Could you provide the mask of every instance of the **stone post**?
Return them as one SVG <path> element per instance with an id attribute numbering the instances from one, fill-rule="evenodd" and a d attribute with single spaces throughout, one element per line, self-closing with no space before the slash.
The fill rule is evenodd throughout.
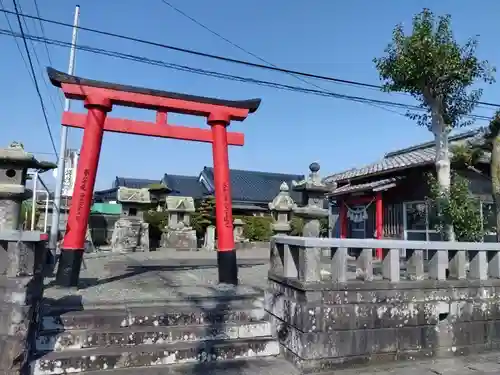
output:
<path id="1" fill-rule="evenodd" d="M 45 171 L 54 167 L 52 164 L 38 162 L 33 155 L 26 153 L 20 144 L 12 144 L 8 149 L 0 149 L 0 304 L 0 374 L 7 374 L 29 373 L 29 356 L 35 344 L 37 330 L 40 318 L 38 314 L 39 308 L 43 295 L 43 282 L 47 253 L 46 241 L 49 236 L 38 231 L 21 231 L 21 209 L 22 201 L 32 195 L 25 187 L 28 168 L 34 168 L 40 171 Z"/>
<path id="2" fill-rule="evenodd" d="M 145 252 L 149 251 L 149 224 L 144 221 L 144 211 L 151 206 L 151 197 L 148 189 L 139 189 L 120 187 L 117 193 L 117 200 L 122 206 L 122 213 L 120 217 L 115 223 L 111 241 L 112 251 L 117 252 Z"/>
<path id="3" fill-rule="evenodd" d="M 328 217 L 329 214 L 328 209 L 324 209 L 325 194 L 330 191 L 330 187 L 323 183 L 319 174 L 320 166 L 317 162 L 309 165 L 310 174 L 307 178 L 293 185 L 293 190 L 297 191 L 302 193 L 302 201 L 307 203 L 301 207 L 294 206 L 293 213 L 304 220 L 304 223 L 302 236 L 307 237 L 319 237 L 321 228 L 320 219 Z M 301 259 L 300 264 L 305 265 L 298 271 L 301 272 L 319 274 L 319 270 L 321 266 L 321 257 L 323 249 L 317 248 L 306 248 L 299 252 Z M 298 275 L 307 280 L 314 281 L 313 275 Z"/>
<path id="4" fill-rule="evenodd" d="M 278 195 L 269 204 L 269 208 L 271 212 L 273 220 L 271 227 L 274 233 L 278 235 L 289 235 L 291 231 L 291 224 L 292 210 L 295 205 L 294 201 L 291 197 L 289 193 L 289 188 L 286 182 L 283 182 L 280 187 L 280 191 Z"/>

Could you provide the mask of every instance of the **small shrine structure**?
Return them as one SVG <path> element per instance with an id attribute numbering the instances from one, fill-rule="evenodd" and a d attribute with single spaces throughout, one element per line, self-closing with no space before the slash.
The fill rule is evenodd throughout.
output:
<path id="1" fill-rule="evenodd" d="M 164 248 L 175 248 L 180 250 L 197 249 L 197 239 L 196 232 L 191 225 L 191 214 L 196 211 L 193 197 L 170 196 L 166 196 L 166 209 L 168 217 L 168 225 L 165 232 L 162 236 L 161 245 Z"/>
<path id="2" fill-rule="evenodd" d="M 138 189 L 119 187 L 117 194 L 117 200 L 122 206 L 122 214 L 115 224 L 112 239 L 112 251 L 119 252 L 134 252 L 149 251 L 149 224 L 144 221 L 144 211 L 148 209 L 152 204 L 150 190 L 145 188 Z"/>

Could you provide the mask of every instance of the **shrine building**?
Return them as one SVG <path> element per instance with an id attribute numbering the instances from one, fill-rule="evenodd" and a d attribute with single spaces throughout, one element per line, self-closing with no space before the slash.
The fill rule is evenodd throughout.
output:
<path id="1" fill-rule="evenodd" d="M 414 240 L 439 240 L 441 236 L 434 230 L 433 219 L 425 200 L 429 193 L 426 174 L 435 170 L 434 162 L 435 152 L 434 141 L 387 153 L 383 159 L 360 168 L 351 169 L 325 178 L 325 183 L 337 183 L 336 188 L 330 193 L 332 237 L 349 238 L 384 238 Z M 461 175 L 469 180 L 471 193 L 481 200 L 480 208 L 483 219 L 483 224 L 488 233 L 485 237 L 485 241 L 496 241 L 495 232 L 495 215 L 489 174 L 489 156 L 484 158 L 473 170 L 459 171 Z M 478 131 L 471 131 L 449 137 L 450 148 L 471 139 L 478 134 Z"/>

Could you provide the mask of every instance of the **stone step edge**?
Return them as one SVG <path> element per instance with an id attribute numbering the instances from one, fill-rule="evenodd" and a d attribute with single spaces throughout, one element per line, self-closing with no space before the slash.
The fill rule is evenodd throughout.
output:
<path id="1" fill-rule="evenodd" d="M 104 302 L 101 304 L 85 304 L 85 307 L 74 305 L 46 305 L 42 306 L 41 312 L 43 316 L 52 316 L 66 314 L 86 312 L 107 312 L 120 311 L 132 309 L 164 309 L 168 307 L 169 310 L 180 310 L 193 313 L 193 309 L 200 311 L 211 309 L 218 311 L 222 311 L 232 309 L 240 309 L 252 307 L 255 308 L 260 308 L 260 305 L 264 306 L 264 296 L 260 295 L 249 298 L 230 298 L 226 300 L 222 299 L 207 299 L 203 301 L 189 300 L 191 301 L 158 301 L 154 302 L 150 301 L 138 301 L 133 303 L 113 302 Z"/>
<path id="2" fill-rule="evenodd" d="M 242 369 L 247 368 L 247 364 L 250 362 L 252 367 L 256 370 L 255 375 L 261 375 L 262 373 L 275 375 L 277 374 L 298 375 L 299 372 L 291 363 L 280 357 L 268 356 L 270 357 L 250 357 L 243 359 L 229 359 L 203 363 L 201 368 L 199 363 L 176 364 L 145 367 L 133 367 L 103 370 L 85 371 L 85 375 L 109 375 L 111 370 L 113 375 L 137 375 L 139 372 L 142 375 L 199 375 L 201 370 L 208 375 L 208 371 L 212 371 L 216 370 L 217 374 L 222 373 L 232 374 L 235 369 L 237 375 L 242 375 Z"/>
<path id="3" fill-rule="evenodd" d="M 151 332 L 151 333 L 167 331 L 169 330 L 184 329 L 188 328 L 191 329 L 218 328 L 230 327 L 233 328 L 251 325 L 271 325 L 270 320 L 258 320 L 256 321 L 245 321 L 211 324 L 210 323 L 204 324 L 195 324 L 177 325 L 139 326 L 114 328 L 108 329 L 104 328 L 80 329 L 48 329 L 46 330 L 42 328 L 39 332 L 39 336 L 56 336 L 65 333 L 79 334 L 88 333 L 96 333 L 115 334 L 146 333 Z"/>
<path id="4" fill-rule="evenodd" d="M 87 357 L 103 355 L 120 355 L 124 353 L 148 353 L 160 351 L 184 350 L 193 348 L 225 346 L 232 346 L 243 345 L 251 343 L 266 342 L 274 342 L 279 346 L 277 339 L 270 337 L 259 337 L 257 338 L 251 338 L 224 340 L 217 339 L 198 342 L 182 342 L 163 344 L 139 344 L 134 346 L 120 347 L 102 347 L 79 349 L 70 349 L 62 351 L 41 351 L 36 353 L 34 362 L 41 360 L 58 360 L 76 357 Z"/>
<path id="5" fill-rule="evenodd" d="M 135 327 L 172 327 L 177 326 L 182 327 L 186 327 L 199 324 L 189 322 L 182 324 L 169 325 L 163 324 L 145 324 L 139 319 L 137 324 L 136 321 L 141 315 L 124 312 L 117 312 L 114 314 L 108 314 L 105 318 L 107 321 L 101 324 L 107 328 L 100 328 L 96 327 L 95 329 L 102 329 L 110 330 L 122 328 L 132 329 Z M 82 328 L 70 328 L 70 322 L 64 322 L 63 319 L 72 320 L 76 323 L 90 319 L 103 319 L 103 315 L 89 314 L 43 316 L 41 319 L 40 331 L 67 331 Z M 257 323 L 270 321 L 270 318 L 263 308 L 255 308 L 253 309 L 246 309 L 228 310 L 228 312 L 237 313 L 245 313 L 249 316 L 241 316 L 241 319 L 222 319 L 222 323 L 229 324 L 233 322 L 242 324 L 254 322 Z M 146 319 L 153 321 L 153 318 L 168 315 L 168 313 L 151 313 L 152 317 L 145 313 Z M 207 320 L 208 321 L 202 325 L 219 324 L 221 323 Z M 225 310 L 219 313 L 225 313 Z M 112 323 L 116 320 L 116 324 Z"/>

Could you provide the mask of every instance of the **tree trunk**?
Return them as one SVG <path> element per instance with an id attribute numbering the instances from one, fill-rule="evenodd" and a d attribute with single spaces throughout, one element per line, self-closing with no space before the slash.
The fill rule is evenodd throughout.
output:
<path id="1" fill-rule="evenodd" d="M 436 151 L 435 164 L 437 176 L 437 179 L 441 193 L 445 193 L 449 192 L 451 183 L 451 166 L 449 154 L 448 135 L 448 130 L 444 123 L 441 116 L 437 115 L 433 115 L 432 124 L 432 129 L 434 134 L 435 140 Z M 445 228 L 445 241 L 455 241 L 453 226 L 451 223 L 446 223 Z"/>
<path id="2" fill-rule="evenodd" d="M 492 144 L 491 165 L 490 163 L 491 172 L 492 190 L 492 194 L 495 206 L 496 218 L 496 227 L 497 241 L 500 242 L 500 135 L 498 135 L 493 139 Z"/>

